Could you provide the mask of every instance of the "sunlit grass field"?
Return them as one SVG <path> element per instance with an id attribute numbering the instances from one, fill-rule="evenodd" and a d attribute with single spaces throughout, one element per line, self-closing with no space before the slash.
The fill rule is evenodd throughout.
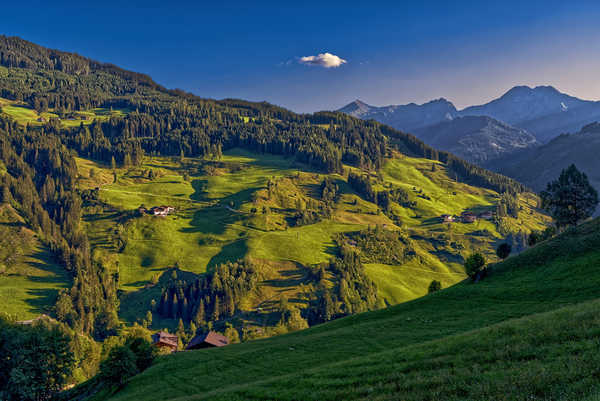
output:
<path id="1" fill-rule="evenodd" d="M 51 119 L 59 117 L 55 110 L 51 109 L 45 112 L 39 113 L 28 105 L 24 103 L 0 98 L 0 114 L 4 113 L 10 118 L 22 125 L 39 126 L 43 125 Z M 116 117 L 125 115 L 132 111 L 127 109 L 117 109 L 95 108 L 90 110 L 73 112 L 73 118 L 66 118 L 59 120 L 62 126 L 71 128 L 80 126 L 81 124 L 88 125 L 94 122 L 94 120 L 106 120 L 112 116 Z"/>
<path id="2" fill-rule="evenodd" d="M 92 245 L 114 256 L 114 269 L 119 271 L 120 286 L 127 294 L 121 305 L 122 315 L 127 321 L 143 315 L 156 291 L 145 287 L 168 269 L 176 266 L 184 271 L 200 274 L 222 263 L 248 257 L 261 261 L 272 261 L 271 267 L 286 263 L 297 263 L 308 268 L 330 260 L 337 252 L 335 235 L 382 225 L 394 230 L 399 228 L 372 203 L 360 198 L 348 185 L 344 176 L 334 174 L 329 177 L 339 185 L 341 193 L 335 205 L 332 217 L 313 224 L 295 227 L 287 222 L 295 200 L 319 199 L 319 185 L 327 175 L 313 171 L 291 159 L 270 155 L 260 155 L 234 148 L 216 162 L 190 158 L 147 158 L 141 167 L 116 170 L 116 183 L 111 168 L 83 159 L 77 159 L 80 176 L 79 185 L 83 188 L 98 188 L 102 207 L 87 207 L 84 220 Z M 493 223 L 481 220 L 474 224 L 455 223 L 450 227 L 439 223 L 438 216 L 443 213 L 459 214 L 465 210 L 484 210 L 493 208 L 499 197 L 495 192 L 469 186 L 452 180 L 441 165 L 432 173 L 431 161 L 406 157 L 389 160 L 383 171 L 384 182 L 403 187 L 418 204 L 413 210 L 395 205 L 396 213 L 403 216 L 401 229 L 412 235 L 416 257 L 399 267 L 375 263 L 366 265 L 367 273 L 378 285 L 380 296 L 390 305 L 423 296 L 432 280 L 439 280 L 445 288 L 465 278 L 462 257 L 472 251 L 481 251 L 494 261 L 494 248 L 502 238 Z M 520 228 L 527 230 L 543 228 L 546 220 L 537 210 L 524 203 Z M 175 212 L 167 217 L 139 216 L 135 212 L 140 205 L 148 208 L 161 205 L 174 206 Z M 268 181 L 274 182 L 291 206 L 266 197 Z M 463 247 L 459 250 L 443 246 L 435 239 L 439 237 L 449 238 Z M 205 174 L 201 168 L 208 163 L 218 167 L 211 174 Z M 263 285 L 265 294 L 274 294 L 270 282 Z M 297 282 L 283 290 L 293 296 Z M 115 247 L 115 238 L 122 238 L 122 245 Z M 150 169 L 155 172 L 153 180 L 146 176 Z M 426 193 L 432 200 L 423 199 L 416 195 Z"/>

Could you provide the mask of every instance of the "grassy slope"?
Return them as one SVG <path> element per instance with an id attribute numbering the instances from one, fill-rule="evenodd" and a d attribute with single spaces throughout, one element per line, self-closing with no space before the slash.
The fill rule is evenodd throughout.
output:
<path id="1" fill-rule="evenodd" d="M 2 311 L 14 316 L 21 320 L 29 319 L 37 316 L 42 313 L 50 313 L 59 289 L 69 287 L 71 279 L 66 270 L 54 262 L 50 251 L 41 243 L 33 232 L 26 228 L 24 222 L 9 205 L 0 205 L 0 230 L 1 234 L 0 243 L 0 293 L 0 305 L 2 305 Z M 17 256 L 7 264 L 2 262 L 8 253 Z"/>
<path id="2" fill-rule="evenodd" d="M 41 117 L 47 121 L 52 118 L 58 118 L 53 109 L 46 112 L 39 113 L 24 103 L 0 98 L 0 114 L 4 113 L 22 125 L 40 126 L 46 123 L 37 120 Z M 82 122 L 85 126 L 91 124 L 95 119 L 102 120 L 106 120 L 112 116 L 122 116 L 128 113 L 130 110 L 122 109 L 116 109 L 112 110 L 104 108 L 96 108 L 89 110 L 73 113 L 80 117 L 86 117 L 86 120 L 78 119 L 62 119 L 61 124 L 65 127 L 78 127 Z"/>
<path id="3" fill-rule="evenodd" d="M 151 300 L 160 294 L 154 289 L 141 290 L 146 294 L 136 294 L 156 275 L 177 263 L 181 269 L 199 274 L 219 263 L 247 256 L 276 263 L 268 274 L 270 283 L 263 288 L 268 296 L 277 296 L 276 292 L 286 292 L 289 298 L 293 298 L 300 280 L 293 283 L 280 277 L 290 262 L 308 266 L 327 261 L 335 251 L 333 237 L 336 233 L 359 230 L 377 224 L 386 224 L 393 229 L 394 225 L 385 215 L 376 213 L 377 206 L 358 198 L 340 175 L 331 176 L 340 186 L 343 193 L 336 205 L 333 218 L 316 224 L 288 228 L 285 221 L 285 207 L 264 199 L 268 179 L 279 178 L 278 188 L 290 199 L 314 197 L 324 176 L 310 171 L 288 159 L 275 156 L 257 155 L 241 150 L 227 152 L 220 162 L 242 166 L 239 170 L 218 172 L 214 175 L 192 175 L 189 181 L 184 180 L 182 167 L 178 162 L 165 158 L 148 159 L 142 169 L 154 169 L 160 177 L 151 181 L 140 176 L 138 169 L 130 171 L 118 170 L 118 183 L 113 183 L 112 172 L 105 167 L 83 159 L 78 159 L 80 175 L 87 178 L 92 167 L 96 176 L 80 180 L 81 187 L 101 187 L 101 200 L 106 203 L 103 210 L 89 209 L 86 219 L 92 243 L 116 255 L 122 288 L 130 293 L 121 304 L 122 316 L 129 322 L 145 314 Z M 464 210 L 481 210 L 491 207 L 497 200 L 498 195 L 492 191 L 472 187 L 449 179 L 444 167 L 439 163 L 436 173 L 431 171 L 431 161 L 406 157 L 389 161 L 382 172 L 384 180 L 406 189 L 417 202 L 416 210 L 397 207 L 397 212 L 403 215 L 403 228 L 418 239 L 414 241 L 417 257 L 401 266 L 370 264 L 366 269 L 388 303 L 394 304 L 424 295 L 431 280 L 438 279 L 446 287 L 465 278 L 460 257 L 473 250 L 483 250 L 493 259 L 493 246 L 501 237 L 492 223 L 484 221 L 473 224 L 454 223 L 449 230 L 434 218 L 443 213 L 459 213 Z M 176 207 L 176 213 L 166 218 L 145 217 L 123 220 L 123 213 L 141 206 L 168 204 Z M 543 218 L 523 201 L 524 209 L 520 226 L 526 229 L 542 229 Z M 109 245 L 119 222 L 124 225 L 126 245 L 120 253 Z M 439 236 L 459 242 L 464 249 L 452 249 L 433 240 Z M 253 204 L 260 209 L 263 204 L 272 209 L 267 216 L 258 213 L 252 218 L 249 212 Z M 432 198 L 427 200 L 415 196 L 420 189 Z M 471 233 L 486 229 L 490 232 L 483 236 Z M 198 160 L 186 160 L 192 168 L 199 164 Z M 155 319 L 155 327 L 161 327 L 166 323 Z M 296 177 L 300 170 L 304 171 L 297 179 L 284 177 Z M 234 209 L 227 208 L 233 200 Z"/>
<path id="4" fill-rule="evenodd" d="M 547 399 L 568 400 L 595 397 L 598 391 L 598 341 L 600 316 L 597 290 L 600 284 L 600 220 L 595 220 L 495 266 L 491 275 L 479 284 L 462 283 L 441 292 L 390 308 L 352 316 L 295 333 L 223 348 L 182 353 L 162 358 L 146 372 L 134 378 L 127 387 L 110 399 L 119 400 L 277 399 L 282 400 L 372 399 L 457 400 Z"/>

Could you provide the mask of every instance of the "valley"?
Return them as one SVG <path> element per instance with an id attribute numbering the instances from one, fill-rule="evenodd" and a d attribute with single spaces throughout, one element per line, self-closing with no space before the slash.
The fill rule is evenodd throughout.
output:
<path id="1" fill-rule="evenodd" d="M 376 258 L 365 264 L 367 274 L 377 285 L 381 304 L 396 304 L 424 295 L 432 280 L 439 280 L 445 288 L 464 279 L 463 257 L 472 251 L 482 251 L 493 261 L 495 246 L 509 234 L 544 229 L 547 220 L 536 210 L 536 197 L 523 195 L 518 219 L 504 217 L 502 229 L 491 221 L 479 220 L 475 223 L 441 223 L 441 214 L 459 214 L 464 211 L 494 210 L 499 201 L 498 193 L 453 181 L 442 164 L 419 158 L 399 157 L 387 160 L 379 177 L 373 174 L 372 181 L 383 188 L 392 187 L 406 191 L 414 205 L 408 208 L 394 203 L 386 214 L 378 205 L 362 198 L 348 183 L 344 175 L 319 173 L 293 159 L 253 153 L 233 148 L 217 160 L 190 158 L 150 158 L 136 168 L 116 169 L 117 182 L 109 168 L 85 159 L 78 159 L 79 185 L 83 190 L 97 190 L 97 198 L 85 204 L 83 219 L 93 248 L 107 254 L 106 260 L 119 275 L 120 287 L 123 291 L 120 316 L 129 324 L 138 322 L 160 297 L 160 290 L 152 285 L 173 268 L 195 274 L 201 274 L 222 263 L 249 258 L 262 266 L 264 278 L 259 288 L 245 300 L 238 327 L 262 320 L 255 312 L 260 309 L 266 317 L 272 315 L 282 295 L 301 308 L 308 307 L 307 301 L 317 295 L 316 283 L 309 278 L 311 271 L 337 255 L 337 235 L 378 227 L 383 230 L 400 232 L 410 238 L 412 256 L 398 264 L 383 263 Z M 322 210 L 326 206 L 321 188 L 325 179 L 336 183 L 338 190 L 326 215 Z M 138 207 L 170 205 L 176 210 L 167 216 L 139 215 Z M 311 224 L 298 224 L 298 214 L 312 210 L 319 218 Z M 178 320 L 162 319 L 155 314 L 152 327 L 176 327 Z M 271 317 L 266 325 L 275 325 Z"/>
<path id="2" fill-rule="evenodd" d="M 445 98 L 422 104 L 374 107 L 357 100 L 338 111 L 299 113 L 266 102 L 203 98 L 181 89 L 167 89 L 145 75 L 68 52 L 46 48 L 19 38 L 0 35 L 0 302 L 0 366 L 0 398 L 11 400 L 107 401 L 112 400 L 391 400 L 598 400 L 598 305 L 600 220 L 591 218 L 598 205 L 595 149 L 599 124 L 589 124 L 576 134 L 555 136 L 557 127 L 574 127 L 596 117 L 598 103 L 570 97 L 551 87 L 516 87 L 489 103 L 458 110 Z M 295 59 L 296 67 L 334 69 L 353 62 L 327 52 Z M 574 167 L 564 168 L 576 158 L 591 180 Z M 535 193 L 560 175 L 548 191 Z"/>

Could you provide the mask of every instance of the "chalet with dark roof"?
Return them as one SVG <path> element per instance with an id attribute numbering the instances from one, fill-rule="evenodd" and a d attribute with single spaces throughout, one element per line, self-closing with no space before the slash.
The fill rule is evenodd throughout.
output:
<path id="1" fill-rule="evenodd" d="M 163 331 L 153 334 L 152 337 L 153 344 L 155 347 L 167 349 L 173 352 L 177 351 L 178 343 L 178 336 L 173 334 L 167 333 Z"/>
<path id="2" fill-rule="evenodd" d="M 493 214 L 492 211 L 485 211 L 481 213 L 480 213 L 478 217 L 481 219 L 490 220 L 493 218 Z"/>
<path id="3" fill-rule="evenodd" d="M 213 331 L 209 331 L 208 333 L 195 336 L 186 347 L 186 350 L 192 350 L 206 348 L 219 347 L 228 346 L 230 342 L 228 338 L 220 334 Z"/>

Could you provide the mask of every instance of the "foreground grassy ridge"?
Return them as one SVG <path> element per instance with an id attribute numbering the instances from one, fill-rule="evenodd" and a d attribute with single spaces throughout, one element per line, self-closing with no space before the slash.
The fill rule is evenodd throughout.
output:
<path id="1" fill-rule="evenodd" d="M 350 188 L 344 176 L 319 174 L 290 159 L 267 155 L 259 155 L 236 149 L 227 152 L 210 174 L 205 173 L 206 161 L 188 158 L 182 163 L 171 158 L 148 158 L 140 168 L 118 170 L 116 183 L 111 169 L 84 159 L 78 159 L 81 188 L 100 187 L 101 207 L 86 208 L 86 226 L 93 245 L 114 255 L 114 267 L 119 269 L 121 288 L 129 292 L 144 292 L 124 298 L 121 306 L 122 316 L 129 322 L 145 314 L 152 299 L 161 294 L 155 290 L 144 288 L 153 278 L 176 264 L 183 270 L 199 274 L 220 263 L 248 256 L 260 261 L 271 261 L 263 297 L 254 297 L 256 308 L 263 301 L 277 299 L 283 292 L 295 302 L 301 302 L 297 297 L 298 284 L 306 284 L 301 271 L 286 268 L 290 263 L 309 266 L 328 261 L 336 252 L 335 235 L 381 225 L 393 230 L 399 229 L 376 205 L 361 198 Z M 383 181 L 404 188 L 417 205 L 410 209 L 394 205 L 395 212 L 402 217 L 402 227 L 413 239 L 415 256 L 400 267 L 375 263 L 367 265 L 367 272 L 378 286 L 380 295 L 391 305 L 424 295 L 430 282 L 436 278 L 446 287 L 464 279 L 462 257 L 473 250 L 484 251 L 492 260 L 494 246 L 502 237 L 493 223 L 486 221 L 469 224 L 456 223 L 449 227 L 439 223 L 438 216 L 443 213 L 459 214 L 464 210 L 482 211 L 492 209 L 498 200 L 498 193 L 457 182 L 449 177 L 444 165 L 423 159 L 405 157 L 389 160 L 382 173 Z M 297 203 L 320 199 L 320 184 L 327 176 L 339 186 L 341 193 L 334 207 L 332 217 L 315 224 L 295 226 L 288 223 Z M 166 218 L 136 217 L 131 213 L 142 204 L 148 207 L 163 204 L 175 206 L 175 214 Z M 522 218 L 515 224 L 526 230 L 543 228 L 544 218 L 524 200 Z M 275 182 L 277 196 L 269 196 L 268 181 Z M 280 279 L 284 271 L 295 274 L 297 281 Z M 156 172 L 156 179 L 147 179 L 148 170 Z M 119 246 L 114 246 L 116 236 L 123 239 Z M 155 325 L 165 325 L 155 317 Z"/>
<path id="2" fill-rule="evenodd" d="M 163 358 L 147 371 L 133 379 L 127 387 L 110 399 L 114 400 L 281 399 L 410 399 L 421 400 L 442 399 L 457 400 L 542 399 L 573 400 L 597 394 L 598 378 L 598 289 L 600 282 L 600 220 L 595 220 L 495 266 L 490 276 L 478 284 L 464 282 L 438 293 L 386 309 L 352 316 L 295 333 L 218 349 L 181 353 Z"/>

